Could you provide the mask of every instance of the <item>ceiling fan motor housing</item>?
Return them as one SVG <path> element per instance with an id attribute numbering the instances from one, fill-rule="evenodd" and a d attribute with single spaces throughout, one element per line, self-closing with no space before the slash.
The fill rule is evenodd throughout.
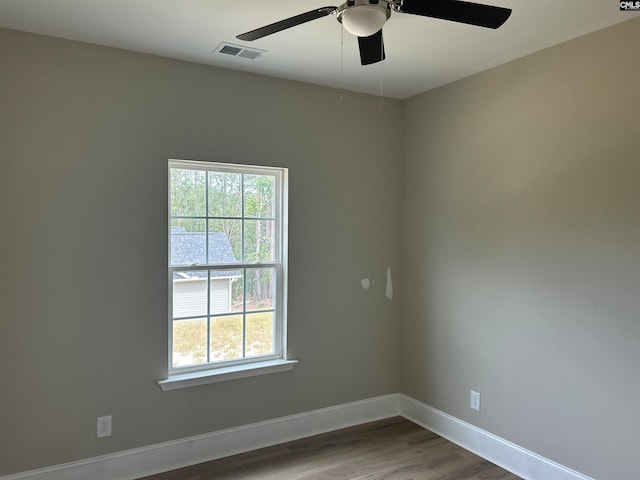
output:
<path id="1" fill-rule="evenodd" d="M 347 31 L 358 37 L 368 37 L 377 33 L 391 16 L 391 4 L 384 0 L 349 0 L 344 4 L 337 8 L 337 17 Z"/>

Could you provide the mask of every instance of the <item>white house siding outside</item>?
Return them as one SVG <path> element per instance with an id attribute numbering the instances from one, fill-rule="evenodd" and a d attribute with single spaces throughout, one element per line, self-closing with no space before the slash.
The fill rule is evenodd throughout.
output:
<path id="1" fill-rule="evenodd" d="M 192 317 L 200 315 L 207 316 L 207 278 L 191 278 L 187 279 L 173 279 L 173 310 L 174 318 Z M 217 277 L 210 280 L 210 314 L 218 314 L 231 312 L 231 285 L 234 277 Z"/>

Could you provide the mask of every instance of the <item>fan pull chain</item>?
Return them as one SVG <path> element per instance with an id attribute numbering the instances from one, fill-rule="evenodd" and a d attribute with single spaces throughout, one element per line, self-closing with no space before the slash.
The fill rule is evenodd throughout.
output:
<path id="1" fill-rule="evenodd" d="M 340 100 L 344 100 L 344 27 L 341 23 L 341 58 L 340 81 Z"/>
<path id="2" fill-rule="evenodd" d="M 382 108 L 384 107 L 383 89 L 384 79 L 384 43 L 385 42 L 381 41 L 381 49 L 380 56 L 381 60 L 380 62 L 381 66 L 380 73 L 380 90 L 379 107 Z"/>

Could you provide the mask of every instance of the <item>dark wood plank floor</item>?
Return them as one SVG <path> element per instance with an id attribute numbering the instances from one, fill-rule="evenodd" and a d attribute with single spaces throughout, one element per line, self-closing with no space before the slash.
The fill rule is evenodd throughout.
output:
<path id="1" fill-rule="evenodd" d="M 520 478 L 496 466 L 401 417 L 395 417 L 286 443 L 145 478 L 144 480 L 228 480 L 234 479 L 251 480 L 381 480 L 520 480 Z"/>

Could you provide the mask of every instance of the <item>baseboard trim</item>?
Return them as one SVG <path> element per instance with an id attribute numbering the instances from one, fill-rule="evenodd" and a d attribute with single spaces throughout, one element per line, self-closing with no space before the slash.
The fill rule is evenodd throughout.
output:
<path id="1" fill-rule="evenodd" d="M 392 394 L 311 411 L 256 423 L 107 455 L 36 470 L 0 477 L 1 480 L 130 480 L 225 457 L 351 426 L 399 415 L 398 394 Z"/>
<path id="2" fill-rule="evenodd" d="M 399 410 L 401 415 L 411 421 L 443 437 L 526 480 L 595 480 L 586 476 L 499 437 L 468 423 L 405 395 L 399 394 Z"/>
<path id="3" fill-rule="evenodd" d="M 1 480 L 130 480 L 294 440 L 368 422 L 400 415 L 527 480 L 595 480 L 552 461 L 403 394 L 392 394 L 339 405 L 191 437 L 51 467 L 0 477 Z"/>

